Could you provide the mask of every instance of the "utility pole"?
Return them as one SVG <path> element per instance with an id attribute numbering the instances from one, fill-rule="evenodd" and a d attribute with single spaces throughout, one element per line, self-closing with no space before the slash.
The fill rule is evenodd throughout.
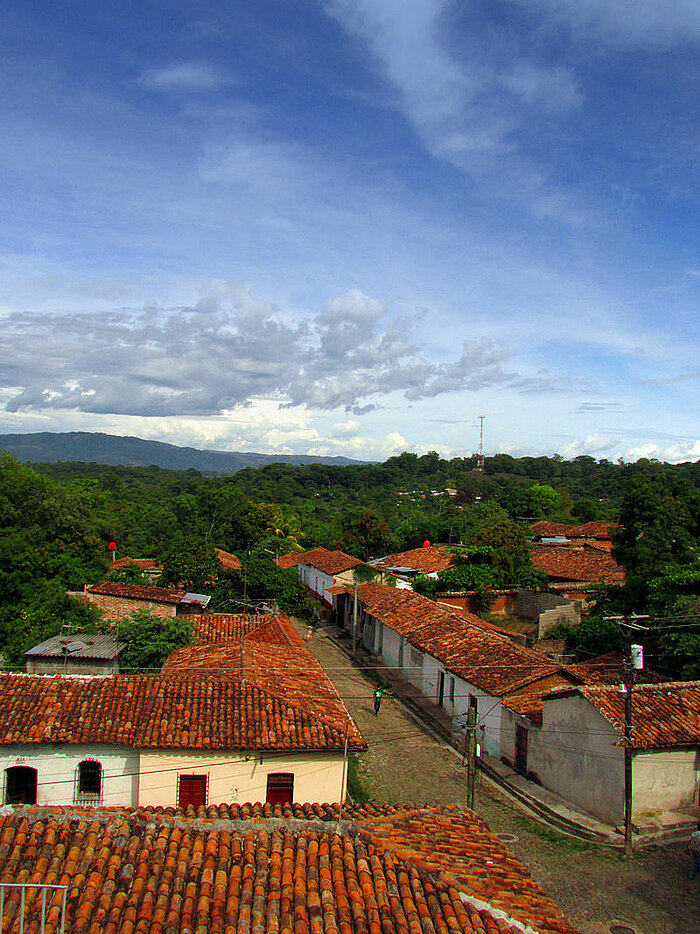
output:
<path id="1" fill-rule="evenodd" d="M 632 644 L 632 636 L 635 632 L 640 634 L 649 628 L 639 624 L 641 620 L 649 620 L 648 616 L 633 615 L 629 617 L 607 617 L 618 624 L 625 634 L 626 646 L 624 665 L 624 681 L 620 685 L 620 693 L 624 692 L 624 852 L 626 860 L 632 855 L 633 774 L 633 693 L 636 671 L 643 667 L 642 646 Z"/>
<path id="2" fill-rule="evenodd" d="M 471 705 L 468 712 L 467 727 L 467 731 L 465 739 L 466 749 L 467 771 L 467 807 L 473 811 L 475 808 L 476 782 L 477 759 L 476 754 L 476 731 L 477 727 L 476 718 L 476 709 Z"/>
<path id="3" fill-rule="evenodd" d="M 353 640 L 353 656 L 356 652 L 357 630 L 357 595 L 358 583 L 355 579 L 354 586 L 354 593 L 353 616 L 352 636 Z"/>

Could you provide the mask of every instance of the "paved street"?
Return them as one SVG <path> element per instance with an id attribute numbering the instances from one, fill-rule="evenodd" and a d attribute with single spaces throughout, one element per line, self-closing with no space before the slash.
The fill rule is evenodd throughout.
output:
<path id="1" fill-rule="evenodd" d="M 477 809 L 488 821 L 494 832 L 510 832 L 519 838 L 510 846 L 531 874 L 564 909 L 583 934 L 608 934 L 612 920 L 626 921 L 637 934 L 695 934 L 700 931 L 700 877 L 691 883 L 686 877 L 687 861 L 683 845 L 648 848 L 628 863 L 617 852 L 565 838 L 537 824 L 479 778 Z M 378 803 L 415 804 L 466 804 L 466 772 L 458 755 L 426 731 L 393 697 L 384 695 L 379 716 L 374 717 L 372 683 L 319 628 L 309 646 L 330 675 L 364 735 L 370 749 L 360 757 L 360 778 L 371 799 Z"/>

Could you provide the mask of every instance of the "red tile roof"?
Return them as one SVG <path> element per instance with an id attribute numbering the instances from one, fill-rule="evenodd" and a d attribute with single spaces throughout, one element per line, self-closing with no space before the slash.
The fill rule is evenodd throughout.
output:
<path id="1" fill-rule="evenodd" d="M 532 532 L 537 536 L 543 537 L 562 536 L 572 539 L 578 539 L 585 538 L 610 540 L 617 525 L 611 523 L 595 522 L 590 522 L 578 525 L 553 522 L 544 520 L 535 523 L 530 526 Z"/>
<path id="2" fill-rule="evenodd" d="M 649 748 L 671 746 L 700 746 L 700 681 L 635 685 L 632 695 L 632 712 L 633 736 L 632 745 L 636 748 Z M 624 695 L 619 693 L 617 686 L 600 686 L 581 686 L 578 690 L 622 736 L 624 732 Z"/>
<path id="3" fill-rule="evenodd" d="M 303 556 L 303 554 L 298 552 L 293 552 L 293 553 L 282 555 L 276 558 L 276 562 L 278 566 L 284 569 L 287 569 L 291 567 L 295 567 L 299 564 L 300 560 Z"/>
<path id="4" fill-rule="evenodd" d="M 198 616 L 193 616 L 193 636 L 195 641 L 199 643 L 212 643 L 227 642 L 240 639 L 243 635 L 256 629 L 266 621 L 268 617 L 258 615 L 238 614 L 209 614 Z"/>
<path id="5" fill-rule="evenodd" d="M 85 587 L 87 593 L 169 604 L 180 604 L 186 595 L 186 591 L 173 588 L 163 588 L 153 586 L 106 581 L 102 581 Z"/>
<path id="6" fill-rule="evenodd" d="M 545 677 L 560 676 L 559 684 L 577 683 L 578 679 L 568 677 L 562 668 L 534 650 L 520 646 L 490 627 L 485 626 L 479 617 L 467 612 L 440 605 L 411 591 L 373 583 L 358 586 L 358 596 L 368 613 L 395 631 L 407 637 L 414 646 L 441 661 L 450 671 L 493 696 L 505 696 L 521 686 Z"/>
<path id="7" fill-rule="evenodd" d="M 241 563 L 239 558 L 234 554 L 218 548 L 213 548 L 223 569 L 229 571 L 237 571 L 241 570 Z"/>
<path id="8" fill-rule="evenodd" d="M 359 559 L 339 550 L 330 551 L 322 547 L 303 553 L 300 557 L 298 564 L 311 566 L 331 576 L 351 569 L 365 563 Z"/>
<path id="9" fill-rule="evenodd" d="M 232 681 L 259 689 L 263 698 L 273 697 L 342 732 L 347 731 L 349 741 L 356 749 L 364 745 L 363 739 L 333 683 L 287 617 L 283 616 L 246 618 L 259 621 L 257 626 L 241 627 L 239 639 L 187 646 L 172 653 L 162 668 L 163 678 L 182 677 Z M 206 633 L 200 628 L 196 631 L 200 638 Z"/>
<path id="10" fill-rule="evenodd" d="M 550 578 L 572 581 L 614 583 L 623 584 L 625 580 L 625 571 L 608 553 L 575 550 L 570 547 L 538 544 L 531 544 L 530 551 L 533 566 L 544 573 Z"/>
<path id="11" fill-rule="evenodd" d="M 340 824 L 337 806 L 224 806 L 185 813 L 159 810 L 18 808 L 0 817 L 0 882 L 61 883 L 68 888 L 66 930 L 80 934 L 164 934 L 216 932 L 299 932 L 448 934 L 520 934 L 527 925 L 541 934 L 576 934 L 570 922 L 476 815 L 451 809 L 345 809 Z M 28 930 L 39 930 L 40 892 L 28 889 L 25 904 Z M 5 917 L 17 917 L 20 895 L 11 889 L 5 895 Z M 59 913 L 50 897 L 46 934 L 56 934 Z"/>
<path id="12" fill-rule="evenodd" d="M 248 681 L 195 677 L 124 676 L 92 678 L 29 675 L 0 673 L 0 746 L 27 743 L 110 743 L 135 747 L 205 749 L 343 749 L 346 728 L 352 745 L 363 746 L 362 738 L 346 710 L 342 723 L 335 710 L 325 714 L 287 702 Z"/>
<path id="13" fill-rule="evenodd" d="M 112 562 L 110 566 L 110 570 L 117 569 L 121 569 L 130 566 L 136 566 L 145 571 L 161 571 L 163 567 L 161 563 L 152 558 L 133 558 L 126 556 Z"/>
<path id="14" fill-rule="evenodd" d="M 383 569 L 398 568 L 407 568 L 427 574 L 441 571 L 453 566 L 456 560 L 456 556 L 444 547 L 434 546 L 423 547 L 383 557 L 372 562 L 372 566 Z"/>

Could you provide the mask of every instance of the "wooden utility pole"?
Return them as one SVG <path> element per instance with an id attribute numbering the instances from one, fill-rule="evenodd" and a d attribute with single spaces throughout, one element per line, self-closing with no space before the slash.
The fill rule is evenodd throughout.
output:
<path id="1" fill-rule="evenodd" d="M 355 579 L 354 586 L 354 593 L 353 616 L 352 636 L 353 638 L 353 656 L 356 652 L 357 630 L 357 593 L 358 583 Z"/>
<path id="2" fill-rule="evenodd" d="M 467 782 L 467 805 L 471 810 L 475 810 L 477 760 L 476 753 L 476 731 L 477 727 L 476 718 L 476 709 L 471 706 L 468 712 L 466 740 Z"/>
<path id="3" fill-rule="evenodd" d="M 631 858 L 633 845 L 632 837 L 633 831 L 632 819 L 633 805 L 633 692 L 637 667 L 642 667 L 638 662 L 639 655 L 633 659 L 632 634 L 647 631 L 647 627 L 641 626 L 640 621 L 650 617 L 634 615 L 629 617 L 608 617 L 608 619 L 617 623 L 624 631 L 626 646 L 624 665 L 624 680 L 619 689 L 624 692 L 624 858 Z M 633 648 L 641 651 L 639 645 Z"/>

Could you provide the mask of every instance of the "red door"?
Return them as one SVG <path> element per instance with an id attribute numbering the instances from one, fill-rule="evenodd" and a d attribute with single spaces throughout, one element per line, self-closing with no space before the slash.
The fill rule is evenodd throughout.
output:
<path id="1" fill-rule="evenodd" d="M 178 793 L 178 807 L 185 808 L 189 805 L 196 807 L 206 805 L 207 787 L 207 775 L 186 775 L 184 774 L 179 776 Z"/>

